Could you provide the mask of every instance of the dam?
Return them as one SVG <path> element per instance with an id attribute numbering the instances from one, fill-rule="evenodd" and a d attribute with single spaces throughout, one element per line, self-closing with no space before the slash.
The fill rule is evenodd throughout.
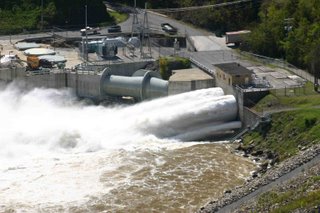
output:
<path id="1" fill-rule="evenodd" d="M 114 75 L 109 66 L 100 70 L 96 69 L 93 71 L 81 69 L 75 70 L 53 69 L 46 71 L 41 69 L 41 73 L 34 72 L 29 72 L 22 68 L 5 68 L 0 70 L 0 79 L 5 82 L 22 81 L 26 83 L 29 88 L 53 88 L 58 89 L 71 88 L 79 98 L 88 98 L 97 102 L 103 101 L 107 99 L 118 97 L 128 96 L 137 101 L 149 100 L 168 96 L 168 89 L 170 85 L 168 81 L 162 80 L 159 74 L 153 71 L 141 69 L 134 71 L 138 65 L 146 65 L 142 63 L 134 66 L 127 64 L 122 64 L 122 66 L 131 67 L 126 73 L 134 73 L 130 76 L 126 76 Z M 171 138 L 186 141 L 198 140 L 211 137 L 217 135 L 221 135 L 232 132 L 237 129 L 241 128 L 241 123 L 238 119 L 238 109 L 237 102 L 234 96 L 230 95 L 224 95 L 222 88 L 209 88 L 186 93 L 181 93 L 174 96 L 180 97 L 181 106 L 185 105 L 185 100 L 190 100 L 188 111 L 183 113 L 188 115 L 181 116 L 179 106 L 173 107 L 170 101 L 172 100 L 171 96 L 167 97 L 168 105 L 171 109 L 172 113 L 171 117 L 178 117 L 178 120 L 170 120 L 169 124 L 163 121 L 161 126 L 148 126 L 148 131 L 161 138 Z M 201 113 L 194 113 L 194 108 L 201 107 Z M 195 94 L 202 94 L 199 101 Z M 140 113 L 149 114 L 146 111 Z M 206 94 L 206 98 L 202 97 Z"/>
<path id="2" fill-rule="evenodd" d="M 73 91 L 69 89 L 23 88 L 17 82 L 1 86 L 0 95 L 0 127 L 1 143 L 0 158 L 1 162 L 0 169 L 1 178 L 0 185 L 0 212 L 11 210 L 31 212 L 35 211 L 52 212 L 86 211 L 99 212 L 104 211 L 127 212 L 147 212 L 151 210 L 158 212 L 167 211 L 176 212 L 182 209 L 194 212 L 208 200 L 221 195 L 225 189 L 242 183 L 255 166 L 250 160 L 232 154 L 225 144 L 194 141 L 198 129 L 211 128 L 211 123 L 201 122 L 198 118 L 209 120 L 209 116 L 216 119 L 225 120 L 225 124 L 232 125 L 236 108 L 232 97 L 225 97 L 219 89 L 212 88 L 174 95 L 141 102 L 133 105 L 113 105 L 109 106 L 89 105 L 78 100 Z M 187 125 L 188 131 L 184 131 Z"/>

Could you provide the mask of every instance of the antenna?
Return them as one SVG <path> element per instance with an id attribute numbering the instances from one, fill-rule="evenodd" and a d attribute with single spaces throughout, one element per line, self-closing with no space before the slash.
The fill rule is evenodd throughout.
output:
<path id="1" fill-rule="evenodd" d="M 152 56 L 151 51 L 150 36 L 149 30 L 150 31 L 148 20 L 147 7 L 147 3 L 145 3 L 144 17 L 142 29 L 141 36 L 141 43 L 140 50 L 142 59 L 143 58 L 149 57 L 150 59 Z M 148 49 L 148 51 L 149 52 L 145 53 L 144 52 L 143 46 L 146 45 Z"/>

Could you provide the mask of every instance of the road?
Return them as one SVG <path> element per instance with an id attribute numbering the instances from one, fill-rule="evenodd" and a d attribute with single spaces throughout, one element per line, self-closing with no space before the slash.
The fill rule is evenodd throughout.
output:
<path id="1" fill-rule="evenodd" d="M 148 21 L 150 29 L 160 33 L 164 33 L 161 28 L 161 23 L 167 22 L 178 29 L 178 34 L 185 36 L 187 34 L 199 51 L 195 52 L 190 52 L 184 49 L 176 53 L 182 56 L 186 56 L 203 65 L 208 70 L 216 70 L 213 64 L 229 62 L 238 60 L 237 57 L 233 51 L 226 47 L 223 38 L 218 38 L 212 33 L 202 29 L 196 28 L 187 24 L 170 18 L 164 15 L 149 11 L 148 14 Z M 80 30 L 63 30 L 56 28 L 50 31 L 41 33 L 16 35 L 11 37 L 15 40 L 22 40 L 27 38 L 44 37 L 50 37 L 54 33 L 64 37 L 70 38 L 75 37 L 81 38 Z M 121 27 L 123 33 L 130 34 L 132 28 L 133 16 L 131 13 L 129 17 L 125 22 L 119 24 Z M 154 55 L 155 56 L 160 55 L 171 55 L 174 53 L 173 48 L 160 48 L 155 46 L 152 48 L 156 51 L 160 50 L 162 52 Z M 107 31 L 107 27 L 101 28 L 100 35 L 88 35 L 89 38 L 100 38 L 110 35 Z M 140 23 L 143 23 L 144 16 L 144 12 L 142 9 L 138 9 L 138 19 Z M 0 40 L 9 40 L 11 36 L 0 36 Z M 117 35 L 116 33 L 111 35 Z"/>

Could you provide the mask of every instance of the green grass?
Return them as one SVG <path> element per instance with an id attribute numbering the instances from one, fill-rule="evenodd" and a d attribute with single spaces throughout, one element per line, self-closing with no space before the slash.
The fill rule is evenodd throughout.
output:
<path id="1" fill-rule="evenodd" d="M 298 193 L 294 190 L 290 190 L 282 193 L 277 193 L 272 191 L 270 192 L 265 193 L 259 197 L 257 205 L 257 210 L 268 209 L 268 212 L 273 213 L 288 213 L 300 208 L 309 209 L 320 204 L 320 190 L 309 192 L 303 192 Z M 274 204 L 277 204 L 278 206 L 272 209 L 271 209 Z"/>
<path id="2" fill-rule="evenodd" d="M 117 24 L 123 22 L 128 19 L 129 15 L 125 13 L 120 13 L 116 11 L 110 11 L 108 12 L 111 17 L 113 17 L 113 18 Z"/>
<path id="3" fill-rule="evenodd" d="M 288 89 L 287 94 L 288 94 L 286 97 L 284 90 L 279 92 L 279 90 L 275 91 L 271 91 L 269 95 L 266 96 L 257 103 L 253 108 L 255 110 L 259 112 L 272 110 L 282 108 L 301 108 L 299 109 L 314 107 L 319 106 L 320 108 L 320 94 L 314 91 L 312 83 L 308 82 L 307 84 L 306 82 L 305 87 L 292 89 L 294 93 L 294 95 L 289 95 L 290 91 Z"/>
<path id="4" fill-rule="evenodd" d="M 260 212 L 264 210 L 268 210 L 268 212 L 277 213 L 288 213 L 298 209 L 308 209 L 310 210 L 315 208 L 313 207 L 320 205 L 320 190 L 318 189 L 309 192 L 311 186 L 315 186 L 316 183 L 320 180 L 320 176 L 311 176 L 304 180 L 304 183 L 298 185 L 295 181 L 297 180 L 291 180 L 289 184 L 293 184 L 297 187 L 284 191 L 279 191 L 275 189 L 271 191 L 264 193 L 258 197 L 255 210 L 256 212 Z"/>
<path id="5" fill-rule="evenodd" d="M 295 154 L 298 150 L 299 145 L 303 146 L 307 146 L 319 142 L 320 138 L 320 109 L 301 109 L 299 110 L 276 113 L 272 115 L 272 122 L 244 136 L 244 146 L 247 146 L 253 143 L 255 145 L 255 149 L 267 149 L 279 154 L 280 161 Z"/>
<path id="6" fill-rule="evenodd" d="M 286 205 L 280 206 L 276 209 L 270 212 L 275 213 L 277 213 L 292 212 L 297 209 L 301 208 L 305 209 L 307 208 L 309 209 L 320 204 L 320 190 L 316 191 L 314 191 L 307 193 L 304 195 L 301 194 L 301 195 L 296 198 L 292 200 L 287 201 Z"/>

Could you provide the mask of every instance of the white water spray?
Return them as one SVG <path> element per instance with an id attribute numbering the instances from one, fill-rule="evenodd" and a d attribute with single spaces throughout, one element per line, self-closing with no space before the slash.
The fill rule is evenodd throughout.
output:
<path id="1" fill-rule="evenodd" d="M 12 158 L 31 155 L 56 153 L 85 152 L 124 147 L 136 146 L 135 141 L 144 141 L 144 138 L 153 137 L 179 139 L 187 141 L 201 138 L 217 131 L 235 128 L 239 128 L 239 123 L 225 123 L 235 120 L 237 113 L 237 106 L 234 96 L 224 96 L 221 88 L 213 88 L 186 93 L 150 101 L 127 107 L 109 108 L 98 106 L 84 106 L 76 102 L 75 98 L 69 90 L 35 89 L 26 92 L 14 86 L 10 86 L 0 93 L 0 126 L 1 144 L 0 157 Z"/>
<path id="2" fill-rule="evenodd" d="M 192 150 L 192 143 L 180 143 L 180 141 L 194 140 L 223 131 L 239 127 L 239 122 L 234 121 L 237 115 L 237 105 L 233 96 L 225 96 L 220 88 L 205 89 L 145 102 L 130 106 L 107 107 L 99 106 L 88 106 L 79 102 L 70 90 L 39 89 L 25 90 L 14 85 L 10 85 L 3 88 L 0 92 L 0 177 L 0 211 L 2 206 L 10 206 L 12 202 L 24 206 L 30 203 L 30 209 L 39 203 L 51 206 L 47 203 L 78 202 L 92 196 L 98 196 L 122 186 L 130 186 L 130 182 L 134 182 L 138 171 L 143 172 L 151 170 L 151 174 L 142 176 L 137 179 L 143 182 L 147 178 L 157 178 L 152 175 L 168 171 L 160 169 L 168 160 L 172 160 L 171 156 L 166 157 L 167 150 L 177 150 L 188 147 Z M 197 169 L 202 170 L 203 160 L 199 160 L 202 166 L 193 168 L 193 163 L 185 165 L 191 171 L 200 174 Z M 207 167 L 213 166 L 210 153 L 210 162 Z M 182 166 L 177 164 L 178 171 Z M 150 165 L 150 159 L 155 162 Z M 155 182 L 154 187 L 159 183 Z M 183 151 L 180 156 L 184 155 Z"/>

